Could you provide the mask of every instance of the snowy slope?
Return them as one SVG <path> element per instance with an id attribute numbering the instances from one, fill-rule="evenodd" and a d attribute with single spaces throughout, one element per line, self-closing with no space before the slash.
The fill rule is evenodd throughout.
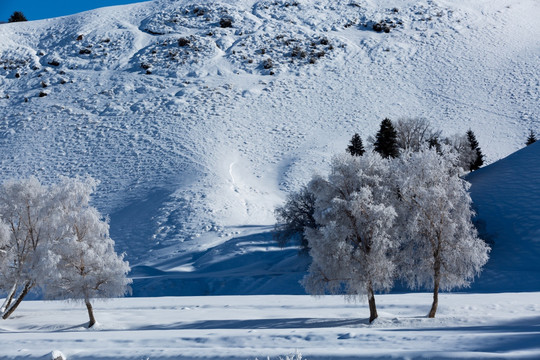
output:
<path id="1" fill-rule="evenodd" d="M 100 9 L 62 18 L 0 25 L 0 180 L 34 174 L 47 181 L 62 175 L 90 174 L 101 181 L 95 204 L 111 217 L 111 233 L 120 251 L 125 251 L 134 268 L 135 294 L 274 293 L 300 293 L 298 282 L 306 261 L 294 256 L 294 249 L 278 250 L 269 233 L 274 206 L 283 201 L 286 191 L 297 188 L 316 172 L 323 172 L 332 154 L 342 151 L 355 131 L 365 137 L 374 134 L 382 118 L 425 116 L 448 135 L 473 129 L 490 163 L 520 148 L 529 128 L 537 128 L 540 120 L 540 41 L 539 4 L 536 0 L 454 1 L 287 1 L 283 0 L 177 1 L 164 0 Z M 397 26 L 389 33 L 375 33 L 370 26 L 382 20 Z M 231 28 L 219 27 L 222 19 L 232 20 Z M 274 67 L 264 69 L 270 58 Z"/>
<path id="2" fill-rule="evenodd" d="M 469 175 L 467 180 L 472 183 L 471 192 L 477 214 L 481 236 L 489 242 L 492 249 L 490 260 L 486 266 L 483 274 L 476 282 L 472 288 L 479 291 L 491 291 L 495 289 L 503 289 L 507 291 L 540 291 L 540 148 L 539 141 L 491 165 L 481 169 Z"/>

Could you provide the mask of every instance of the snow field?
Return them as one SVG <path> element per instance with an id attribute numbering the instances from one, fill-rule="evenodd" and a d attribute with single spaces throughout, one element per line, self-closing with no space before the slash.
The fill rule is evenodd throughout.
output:
<path id="1" fill-rule="evenodd" d="M 95 10 L 67 17 L 33 22 L 0 25 L 0 180 L 34 175 L 45 181 L 56 181 L 58 175 L 90 175 L 102 181 L 95 202 L 101 212 L 111 214 L 111 234 L 119 252 L 127 251 L 138 296 L 222 294 L 302 294 L 298 281 L 305 273 L 307 261 L 296 256 L 296 247 L 278 248 L 270 235 L 274 206 L 281 203 L 287 191 L 296 190 L 316 173 L 325 173 L 332 155 L 343 151 L 355 131 L 364 138 L 375 133 L 382 118 L 426 117 L 447 135 L 473 129 L 489 164 L 521 148 L 529 129 L 538 130 L 540 90 L 538 0 L 451 1 L 273 1 L 173 1 L 165 0 Z M 472 286 L 485 294 L 441 294 L 437 318 L 427 320 L 431 294 L 375 295 L 380 318 L 369 326 L 367 305 L 346 303 L 339 297 L 275 296 L 158 297 L 117 299 L 94 305 L 99 325 L 88 331 L 84 305 L 61 302 L 24 301 L 10 320 L 0 322 L 0 359 L 48 359 L 61 352 L 69 359 L 272 359 L 296 353 L 307 359 L 473 359 L 540 359 L 540 292 L 494 293 L 538 289 L 538 175 L 538 145 L 472 175 L 472 194 L 486 233 L 495 244 L 484 273 Z M 381 21 L 396 25 L 389 34 L 372 32 L 372 24 Z M 222 16 L 233 19 L 233 28 L 219 27 Z M 266 59 L 271 58 L 273 67 L 265 68 Z M 180 37 L 190 41 L 181 47 Z"/>
<path id="2" fill-rule="evenodd" d="M 94 305 L 98 323 L 95 329 L 85 329 L 86 313 L 83 305 L 60 302 L 27 301 L 23 303 L 14 318 L 0 323 L 0 359 L 43 359 L 54 350 L 60 351 L 69 359 L 256 359 L 275 358 L 297 353 L 308 359 L 457 359 L 534 359 L 540 356 L 539 330 L 540 300 L 539 293 L 507 293 L 503 294 L 441 294 L 439 311 L 436 319 L 428 319 L 425 315 L 430 306 L 431 294 L 376 295 L 380 317 L 370 326 L 367 321 L 368 312 L 367 304 L 345 303 L 341 297 L 329 296 L 318 298 L 303 296 L 236 296 L 137 298 L 116 299 Z"/>
<path id="3" fill-rule="evenodd" d="M 26 23 L 0 25 L 0 126 L 0 164 L 3 180 L 35 175 L 45 182 L 54 182 L 58 175 L 90 175 L 101 181 L 94 204 L 111 218 L 111 233 L 119 252 L 126 251 L 130 265 L 154 267 L 154 273 L 190 265 L 198 255 L 228 240 L 253 234 L 256 225 L 265 231 L 273 221 L 273 207 L 281 203 L 287 191 L 296 190 L 315 173 L 324 173 L 333 154 L 343 152 L 352 134 L 373 135 L 383 117 L 426 117 L 448 135 L 472 129 L 490 163 L 522 147 L 528 129 L 538 127 L 540 90 L 539 76 L 538 1 L 528 0 L 517 3 L 502 0 L 475 2 L 463 1 L 413 2 L 408 0 L 339 2 L 331 1 L 172 1 L 166 0 L 100 9 L 66 17 Z M 397 26 L 388 34 L 371 31 L 372 23 L 387 20 Z M 233 28 L 220 28 L 221 17 L 233 18 Z M 266 70 L 262 63 L 270 57 L 275 67 Z M 322 51 L 326 52 L 311 65 L 310 58 Z M 191 40 L 188 46 L 180 46 L 179 38 Z"/>

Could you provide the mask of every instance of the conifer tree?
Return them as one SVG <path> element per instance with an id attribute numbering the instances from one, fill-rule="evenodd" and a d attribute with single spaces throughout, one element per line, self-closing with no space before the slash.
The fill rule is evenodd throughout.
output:
<path id="1" fill-rule="evenodd" d="M 15 11 L 10 17 L 8 20 L 8 22 L 18 22 L 27 21 L 27 20 L 23 13 L 19 11 Z"/>
<path id="2" fill-rule="evenodd" d="M 350 145 L 348 146 L 346 151 L 350 153 L 353 156 L 361 156 L 365 153 L 365 149 L 364 149 L 362 140 L 358 133 L 355 133 L 350 141 Z"/>
<path id="3" fill-rule="evenodd" d="M 474 158 L 471 162 L 469 166 L 469 170 L 472 171 L 479 169 L 483 164 L 483 155 L 480 148 L 477 140 L 472 130 L 470 129 L 469 129 L 466 134 L 469 144 L 470 148 L 476 152 L 476 154 Z"/>
<path id="4" fill-rule="evenodd" d="M 380 129 L 376 135 L 376 140 L 374 144 L 374 150 L 380 154 L 384 158 L 395 158 L 399 156 L 399 151 L 397 143 L 397 133 L 390 119 L 386 118 L 381 122 Z"/>
<path id="5" fill-rule="evenodd" d="M 442 147 L 438 136 L 432 136 L 428 141 L 428 148 L 431 149 L 435 149 L 438 153 L 442 153 Z"/>
<path id="6" fill-rule="evenodd" d="M 528 146 L 532 144 L 537 141 L 537 139 L 533 131 L 531 129 L 530 132 L 526 142 L 527 147 Z"/>

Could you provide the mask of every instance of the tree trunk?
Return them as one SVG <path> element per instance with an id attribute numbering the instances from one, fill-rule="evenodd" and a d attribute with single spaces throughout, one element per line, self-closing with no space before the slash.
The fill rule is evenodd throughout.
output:
<path id="1" fill-rule="evenodd" d="M 440 273 L 440 262 L 436 260 L 434 270 L 434 282 L 433 301 L 432 306 L 430 311 L 428 315 L 429 318 L 434 318 L 437 310 L 438 304 L 438 295 L 440 283 L 441 274 Z"/>
<path id="2" fill-rule="evenodd" d="M 89 299 L 85 299 L 85 303 L 88 311 L 89 319 L 89 323 L 88 328 L 91 328 L 96 322 L 93 312 L 93 309 Z"/>
<path id="3" fill-rule="evenodd" d="M 378 317 L 375 300 L 374 294 L 371 282 L 368 285 L 368 302 L 370 311 L 370 315 L 369 322 L 371 323 Z"/>
<path id="4" fill-rule="evenodd" d="M 0 309 L 0 314 L 4 314 L 4 313 L 9 306 L 10 306 L 15 294 L 17 287 L 17 283 L 15 283 L 10 291 L 7 295 L 5 300 L 4 303 Z"/>
<path id="5" fill-rule="evenodd" d="M 30 282 L 27 282 L 23 290 L 13 305 L 10 306 L 2 316 L 4 320 L 8 318 L 16 309 L 33 286 Z"/>

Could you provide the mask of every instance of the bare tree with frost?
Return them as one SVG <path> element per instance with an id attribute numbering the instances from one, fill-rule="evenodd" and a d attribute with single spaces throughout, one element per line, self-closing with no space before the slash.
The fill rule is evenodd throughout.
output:
<path id="1" fill-rule="evenodd" d="M 435 131 L 432 127 L 428 120 L 421 118 L 405 118 L 397 120 L 395 127 L 397 134 L 397 144 L 402 152 L 411 151 L 419 151 L 428 144 L 432 143 L 440 137 L 441 131 Z"/>
<path id="2" fill-rule="evenodd" d="M 305 228 L 316 228 L 316 223 L 313 217 L 315 201 L 314 195 L 304 186 L 299 191 L 290 193 L 288 196 L 285 204 L 276 208 L 275 213 L 277 221 L 274 228 L 274 237 L 281 246 L 285 246 L 287 242 L 293 239 L 300 238 L 301 251 L 306 252 L 309 248 L 308 240 L 305 235 Z"/>
<path id="3" fill-rule="evenodd" d="M 3 314 L 10 303 L 13 299 L 15 290 L 13 285 L 9 288 L 11 271 L 10 267 L 13 262 L 13 252 L 11 251 L 10 234 L 9 226 L 4 222 L 0 219 L 0 291 L 4 291 L 8 293 L 4 302 L 0 308 L 0 315 L 4 315 Z"/>
<path id="4" fill-rule="evenodd" d="M 377 153 L 367 153 L 360 157 L 353 157 L 348 155 L 338 156 L 333 159 L 330 174 L 327 179 L 320 177 L 314 177 L 308 187 L 316 199 L 314 217 L 318 225 L 317 229 L 307 229 L 306 234 L 311 248 L 310 253 L 313 260 L 308 273 L 303 280 L 303 284 L 307 291 L 314 295 L 321 295 L 326 293 L 343 294 L 350 298 L 368 298 L 370 313 L 370 323 L 378 317 L 374 295 L 376 291 L 388 291 L 393 284 L 394 272 L 394 264 L 390 256 L 390 251 L 396 244 L 392 239 L 393 224 L 397 214 L 388 198 L 392 198 L 391 190 L 387 184 L 390 171 L 389 164 L 390 160 L 384 159 Z"/>
<path id="5" fill-rule="evenodd" d="M 2 319 L 7 319 L 16 309 L 29 292 L 38 287 L 42 280 L 53 272 L 57 260 L 50 248 L 55 236 L 52 220 L 54 210 L 51 206 L 49 188 L 41 185 L 35 177 L 19 181 L 7 181 L 0 188 L 0 243 L 2 260 L 0 262 L 0 290 L 7 292 L 6 299 L 1 309 Z"/>
<path id="6" fill-rule="evenodd" d="M 89 319 L 89 328 L 96 324 L 91 299 L 116 297 L 123 296 L 129 289 L 130 280 L 126 276 L 130 269 L 128 262 L 123 260 L 123 255 L 117 255 L 114 249 L 114 242 L 109 235 L 109 226 L 107 220 L 103 218 L 97 209 L 88 204 L 98 182 L 90 178 L 82 180 L 78 179 L 63 178 L 57 186 L 54 195 L 54 201 L 58 208 L 56 220 L 58 226 L 59 236 L 53 247 L 54 252 L 60 258 L 57 267 L 56 276 L 50 279 L 45 288 L 45 296 L 50 299 L 67 299 L 84 302 L 87 308 Z"/>
<path id="7" fill-rule="evenodd" d="M 411 288 L 433 288 L 433 302 L 428 317 L 434 317 L 438 306 L 438 291 L 469 286 L 474 277 L 479 274 L 483 265 L 487 262 L 489 247 L 479 238 L 471 220 L 473 214 L 470 196 L 468 192 L 469 184 L 458 176 L 458 169 L 454 166 L 456 153 L 445 151 L 442 156 L 433 149 L 425 149 L 419 152 L 411 152 L 402 155 L 400 168 L 397 174 L 397 183 L 399 187 L 399 204 L 401 245 L 398 254 L 400 273 Z"/>

